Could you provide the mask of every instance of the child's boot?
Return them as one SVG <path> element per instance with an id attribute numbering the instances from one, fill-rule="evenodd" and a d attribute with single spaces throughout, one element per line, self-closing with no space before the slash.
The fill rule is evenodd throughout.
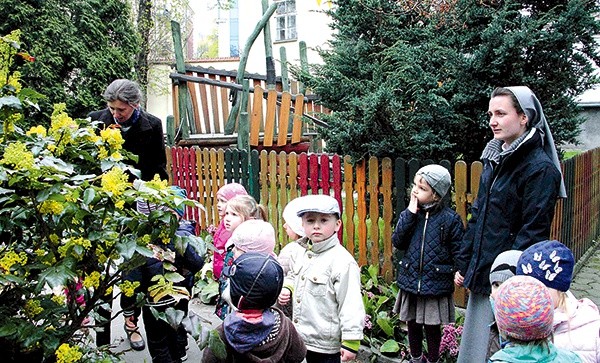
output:
<path id="1" fill-rule="evenodd" d="M 409 363 L 425 363 L 426 361 L 426 359 L 424 355 L 422 353 L 421 356 L 417 358 L 416 358 L 411 355 L 410 358 Z"/>

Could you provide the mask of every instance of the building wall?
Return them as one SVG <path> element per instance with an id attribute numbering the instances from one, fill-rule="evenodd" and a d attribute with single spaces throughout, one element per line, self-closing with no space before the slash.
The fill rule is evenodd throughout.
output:
<path id="1" fill-rule="evenodd" d="M 314 48 L 327 46 L 326 40 L 330 39 L 331 30 L 328 25 L 330 20 L 328 16 L 319 11 L 328 9 L 329 5 L 324 1 L 318 4 L 316 0 L 296 0 L 296 17 L 297 39 L 273 43 L 272 49 L 277 75 L 281 74 L 280 57 L 280 48 L 285 46 L 289 63 L 300 64 L 299 49 L 299 42 L 304 41 L 307 45 L 309 63 L 321 63 L 321 59 Z M 239 0 L 239 21 L 240 55 L 248 39 L 262 16 L 261 0 Z M 264 38 L 262 32 L 251 46 L 246 68 L 248 72 L 266 74 Z M 219 24 L 219 56 L 224 57 L 229 56 L 229 21 Z M 272 16 L 270 23 L 272 41 L 276 40 L 275 35 L 276 26 Z"/>
<path id="2" fill-rule="evenodd" d="M 584 107 L 580 114 L 585 117 L 586 121 L 581 126 L 581 132 L 578 137 L 579 145 L 569 145 L 569 149 L 584 150 L 589 150 L 595 148 L 600 147 L 600 105 L 593 107 Z"/>

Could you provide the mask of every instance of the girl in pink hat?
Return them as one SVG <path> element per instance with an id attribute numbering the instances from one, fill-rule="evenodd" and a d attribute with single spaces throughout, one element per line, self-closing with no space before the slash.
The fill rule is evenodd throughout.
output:
<path id="1" fill-rule="evenodd" d="M 213 275 L 216 281 L 221 275 L 225 253 L 225 246 L 231 235 L 231 231 L 229 231 L 225 228 L 224 221 L 226 210 L 227 202 L 231 199 L 238 195 L 248 195 L 243 185 L 236 183 L 229 183 L 220 188 L 217 193 L 217 206 L 220 222 L 213 236 L 213 242 L 215 249 L 213 256 Z"/>

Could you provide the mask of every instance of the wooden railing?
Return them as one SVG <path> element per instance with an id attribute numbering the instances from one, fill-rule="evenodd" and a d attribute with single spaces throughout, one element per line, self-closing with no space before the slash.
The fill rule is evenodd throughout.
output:
<path id="1" fill-rule="evenodd" d="M 179 145 L 198 145 L 202 147 L 221 147 L 235 144 L 238 140 L 238 131 L 249 132 L 250 146 L 260 149 L 264 148 L 299 152 L 308 150 L 311 145 L 307 144 L 316 137 L 316 124 L 323 122 L 314 116 L 326 110 L 315 104 L 316 97 L 312 95 L 305 96 L 297 93 L 297 87 L 293 81 L 290 91 L 282 91 L 281 83 L 277 84 L 275 89 L 266 91 L 264 75 L 246 74 L 250 87 L 244 94 L 247 99 L 247 106 L 245 110 L 250 116 L 250 128 L 240 125 L 244 121 L 238 116 L 234 126 L 227 125 L 231 111 L 230 98 L 242 90 L 242 86 L 236 83 L 236 72 L 224 71 L 188 66 L 185 74 L 174 73 L 170 75 L 172 82 L 173 105 L 175 124 L 175 129 L 179 129 L 182 122 L 187 122 L 189 136 L 179 141 Z M 184 82 L 189 95 L 180 99 L 179 86 Z M 190 116 L 189 120 L 179 114 L 182 109 Z M 319 150 L 319 145 L 312 145 L 312 150 Z M 283 148 L 290 145 L 295 147 Z"/>
<path id="2" fill-rule="evenodd" d="M 255 198 L 268 208 L 270 221 L 276 229 L 280 248 L 288 242 L 281 218 L 281 212 L 288 201 L 300 195 L 313 194 L 329 194 L 337 199 L 341 207 L 343 225 L 340 237 L 344 245 L 356 258 L 360 265 L 378 264 L 382 275 L 389 281 L 394 277 L 391 236 L 396 214 L 407 206 L 407 191 L 417 170 L 432 161 L 409 160 L 372 157 L 357 164 L 351 164 L 350 158 L 337 155 L 296 153 L 285 153 L 230 150 L 221 150 L 177 147 L 169 149 L 167 153 L 172 183 L 183 187 L 189 191 L 190 197 L 205 205 L 207 213 L 188 210 L 188 217 L 197 220 L 202 229 L 217 223 L 216 192 L 222 185 L 233 181 L 242 183 Z M 600 235 L 600 149 L 594 149 L 562 163 L 568 198 L 558 202 L 552 227 L 551 238 L 560 240 L 572 249 L 577 260 L 592 246 L 592 241 Z M 476 197 L 482 165 L 479 161 L 469 164 L 459 161 L 453 165 L 447 161 L 441 161 L 442 165 L 449 169 L 453 178 L 453 190 L 451 203 L 466 224 L 470 206 Z"/>

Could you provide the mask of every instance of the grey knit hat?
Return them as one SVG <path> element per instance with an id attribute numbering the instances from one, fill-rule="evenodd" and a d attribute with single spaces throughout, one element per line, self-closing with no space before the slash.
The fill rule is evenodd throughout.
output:
<path id="1" fill-rule="evenodd" d="M 446 168 L 440 165 L 436 164 L 430 164 L 419 169 L 416 174 L 424 178 L 425 180 L 438 195 L 442 198 L 446 195 L 450 187 L 451 183 L 451 179 L 450 174 Z"/>
<path id="2" fill-rule="evenodd" d="M 497 282 L 502 283 L 511 277 L 516 275 L 517 264 L 520 257 L 523 251 L 517 250 L 509 250 L 499 254 L 494 261 L 491 268 L 490 273 L 489 279 L 491 284 Z"/>

